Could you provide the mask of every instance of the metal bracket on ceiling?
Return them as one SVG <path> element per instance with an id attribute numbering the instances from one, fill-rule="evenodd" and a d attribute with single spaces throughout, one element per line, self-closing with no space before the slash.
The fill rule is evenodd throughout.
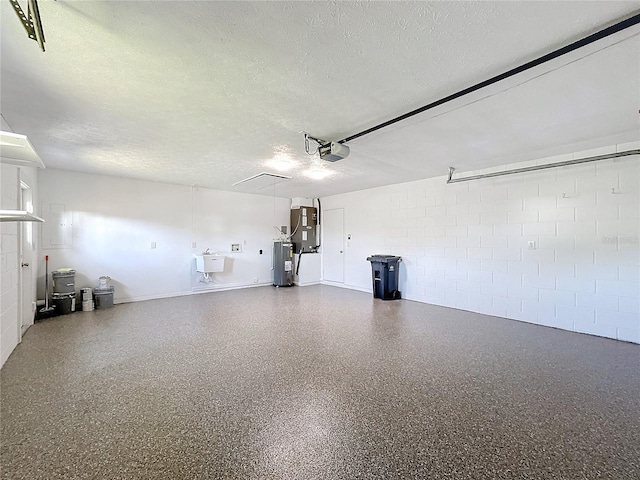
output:
<path id="1" fill-rule="evenodd" d="M 9 0 L 19 18 L 29 37 L 33 40 L 37 42 L 43 52 L 45 51 L 44 44 L 45 40 L 40 17 L 37 0 L 27 0 L 27 12 L 26 14 L 18 2 L 18 0 Z"/>
<path id="2" fill-rule="evenodd" d="M 320 149 L 327 146 L 330 146 L 330 142 L 325 141 L 314 137 L 310 135 L 305 132 L 304 134 L 305 138 L 305 149 L 306 153 L 310 155 L 314 155 L 319 152 Z M 311 151 L 309 140 L 314 141 L 319 146 L 313 151 Z"/>
<path id="3" fill-rule="evenodd" d="M 451 183 L 452 181 L 453 174 L 455 170 L 455 168 L 453 167 L 449 167 L 449 171 L 447 183 Z"/>

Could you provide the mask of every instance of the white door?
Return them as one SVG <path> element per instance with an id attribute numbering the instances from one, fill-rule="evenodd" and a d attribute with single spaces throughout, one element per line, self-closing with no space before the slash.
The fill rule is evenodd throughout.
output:
<path id="1" fill-rule="evenodd" d="M 34 260 L 33 256 L 34 242 L 34 226 L 33 222 L 20 222 L 19 233 L 20 231 L 19 248 L 20 272 L 20 309 L 19 334 L 18 338 L 20 339 L 28 327 L 34 323 L 34 312 L 32 307 L 33 297 L 33 282 Z M 33 214 L 32 191 L 28 184 L 21 180 L 21 208 Z"/>
<path id="2" fill-rule="evenodd" d="M 323 243 L 322 249 L 323 253 L 323 280 L 340 283 L 344 283 L 344 209 L 341 208 L 337 209 L 325 210 L 322 217 Z"/>

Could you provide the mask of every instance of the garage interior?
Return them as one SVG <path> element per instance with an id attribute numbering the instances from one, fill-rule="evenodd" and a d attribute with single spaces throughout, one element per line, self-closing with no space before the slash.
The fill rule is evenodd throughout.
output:
<path id="1" fill-rule="evenodd" d="M 1 261 L 0 395 L 2 478 L 637 478 L 640 468 L 640 225 L 640 13 L 635 2 L 87 2 L 10 0 L 1 4 Z M 74 268 L 77 312 L 40 319 L 36 315 L 47 301 L 46 271 Z M 401 257 L 397 300 L 373 298 L 372 264 L 366 259 L 375 253 Z M 80 312 L 80 290 L 107 276 L 114 288 L 113 307 Z M 279 261 L 273 246 L 296 239 L 288 270 L 294 287 L 274 286 Z M 17 3 L 33 18 L 35 40 L 16 13 Z M 215 268 L 202 267 L 205 256 L 217 261 Z"/>

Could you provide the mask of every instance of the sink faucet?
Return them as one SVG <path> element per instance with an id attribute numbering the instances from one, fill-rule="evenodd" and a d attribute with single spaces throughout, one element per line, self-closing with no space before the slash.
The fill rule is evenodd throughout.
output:
<path id="1" fill-rule="evenodd" d="M 211 254 L 210 253 L 210 248 L 207 248 L 205 252 L 202 253 L 205 255 Z"/>

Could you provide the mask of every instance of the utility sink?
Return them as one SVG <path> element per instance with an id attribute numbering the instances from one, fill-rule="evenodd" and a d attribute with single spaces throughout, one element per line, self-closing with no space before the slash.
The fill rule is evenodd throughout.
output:
<path id="1" fill-rule="evenodd" d="M 218 254 L 195 254 L 196 262 L 196 271 L 202 273 L 209 273 L 222 272 L 224 269 L 224 264 L 225 256 Z"/>

